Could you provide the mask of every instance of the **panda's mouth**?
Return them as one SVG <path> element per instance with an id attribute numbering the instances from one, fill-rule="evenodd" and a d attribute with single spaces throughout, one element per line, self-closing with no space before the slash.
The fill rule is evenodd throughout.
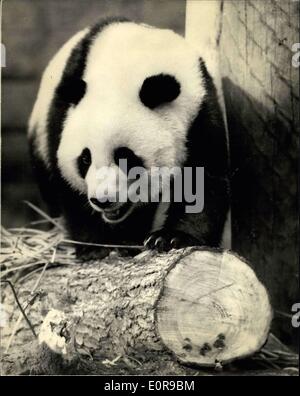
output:
<path id="1" fill-rule="evenodd" d="M 121 222 L 127 218 L 133 210 L 134 206 L 132 202 L 127 202 L 115 209 L 109 209 L 103 210 L 102 215 L 102 217 L 106 222 L 111 223 L 117 223 Z"/>

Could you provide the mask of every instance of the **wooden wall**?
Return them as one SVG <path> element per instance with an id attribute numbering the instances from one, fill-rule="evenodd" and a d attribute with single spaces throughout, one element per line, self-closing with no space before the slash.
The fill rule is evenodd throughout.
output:
<path id="1" fill-rule="evenodd" d="M 299 221 L 298 217 L 299 201 L 298 178 L 299 138 L 299 69 L 292 66 L 292 44 L 299 41 L 299 2 L 292 1 L 258 0 L 245 1 L 224 1 L 222 6 L 220 45 L 220 54 L 224 94 L 229 128 L 232 174 L 232 248 L 250 260 L 258 275 L 269 289 L 275 310 L 273 329 L 286 340 L 291 341 L 292 328 L 290 318 L 292 304 L 298 300 L 299 284 Z"/>

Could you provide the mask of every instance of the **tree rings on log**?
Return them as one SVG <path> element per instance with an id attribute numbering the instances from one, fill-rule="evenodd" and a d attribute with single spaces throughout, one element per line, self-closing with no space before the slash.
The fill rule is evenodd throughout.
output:
<path id="1" fill-rule="evenodd" d="M 220 252 L 197 250 L 182 258 L 171 270 L 165 280 L 164 288 L 157 304 L 157 327 L 159 335 L 164 343 L 182 362 L 197 364 L 203 366 L 214 366 L 217 362 L 228 363 L 234 359 L 248 356 L 261 348 L 265 342 L 267 338 L 272 318 L 272 312 L 268 295 L 264 287 L 257 278 L 253 270 L 241 259 L 234 254 L 226 251 Z"/>

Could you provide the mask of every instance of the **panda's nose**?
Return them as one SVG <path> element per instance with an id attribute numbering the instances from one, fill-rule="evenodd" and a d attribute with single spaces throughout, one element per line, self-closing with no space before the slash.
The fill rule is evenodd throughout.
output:
<path id="1" fill-rule="evenodd" d="M 90 202 L 92 203 L 99 208 L 103 210 L 111 207 L 112 205 L 113 207 L 114 202 L 111 202 L 107 200 L 107 201 L 102 202 L 100 201 L 96 198 L 90 198 Z"/>

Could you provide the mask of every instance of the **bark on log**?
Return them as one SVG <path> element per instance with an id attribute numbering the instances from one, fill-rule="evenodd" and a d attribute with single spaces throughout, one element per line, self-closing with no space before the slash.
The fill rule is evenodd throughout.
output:
<path id="1" fill-rule="evenodd" d="M 189 248 L 162 254 L 146 251 L 131 259 L 110 255 L 107 259 L 97 262 L 54 267 L 46 270 L 39 287 L 41 292 L 28 312 L 28 316 L 39 336 L 40 342 L 46 343 L 51 349 L 68 359 L 78 353 L 100 354 L 111 360 L 121 355 L 134 356 L 136 352 L 147 354 L 153 352 L 172 353 L 180 362 L 205 366 L 215 366 L 216 362 L 226 363 L 238 358 L 248 356 L 256 351 L 265 343 L 269 330 L 272 314 L 267 292 L 250 267 L 240 258 L 228 251 L 205 250 L 196 248 Z M 25 345 L 34 338 L 24 321 L 14 338 L 14 350 Z M 28 296 L 39 275 L 35 273 L 27 279 L 18 292 L 21 299 Z M 15 308 L 10 319 L 11 327 L 4 330 L 2 342 L 6 340 L 5 334 L 9 334 L 19 313 Z M 14 300 L 7 288 L 5 296 L 5 305 L 8 311 Z"/>

